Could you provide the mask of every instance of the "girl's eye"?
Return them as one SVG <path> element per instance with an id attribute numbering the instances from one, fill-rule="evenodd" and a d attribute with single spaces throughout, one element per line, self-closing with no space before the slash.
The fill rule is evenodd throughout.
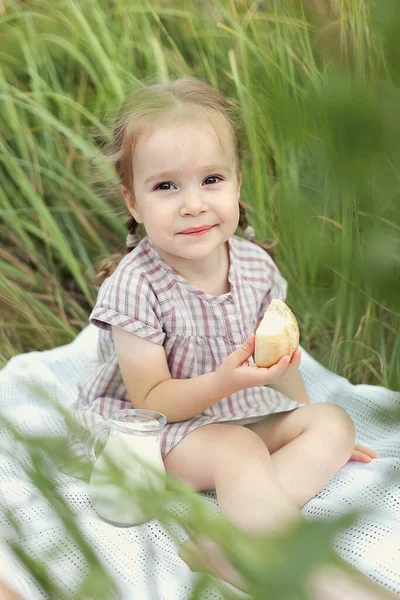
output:
<path id="1" fill-rule="evenodd" d="M 209 184 L 211 185 L 217 183 L 218 181 L 222 181 L 222 179 L 220 176 L 214 175 L 216 176 L 211 176 L 207 177 L 205 181 L 204 182 L 205 184 Z"/>
<path id="2" fill-rule="evenodd" d="M 175 185 L 169 182 L 163 182 L 155 186 L 154 190 L 168 191 L 172 188 L 169 186 L 171 186 Z"/>

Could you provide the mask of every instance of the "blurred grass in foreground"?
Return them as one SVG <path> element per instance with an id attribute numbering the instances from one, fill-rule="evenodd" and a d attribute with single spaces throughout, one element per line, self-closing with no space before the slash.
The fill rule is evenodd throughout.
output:
<path id="1" fill-rule="evenodd" d="M 12 552 L 28 574 L 32 592 L 39 588 L 46 598 L 57 600 L 76 598 L 80 600 L 118 600 L 121 596 L 117 579 L 113 580 L 113 573 L 106 553 L 99 551 L 99 538 L 90 535 L 91 527 L 82 521 L 82 515 L 75 514 L 67 484 L 60 479 L 59 466 L 64 472 L 81 471 L 84 463 L 66 459 L 67 440 L 60 437 L 21 434 L 15 425 L 0 415 L 0 426 L 12 435 L 13 443 L 9 450 L 9 461 L 15 473 L 19 473 L 25 487 L 25 498 L 5 511 L 2 517 L 4 530 L 2 537 Z M 167 489 L 162 492 L 149 491 L 139 486 L 129 486 L 122 470 L 110 461 L 114 483 L 122 494 L 130 494 L 149 518 L 155 518 L 162 531 L 179 546 L 185 537 L 199 531 L 208 535 L 218 542 L 249 584 L 249 592 L 254 600 L 265 600 L 268 589 L 268 600 L 307 600 L 307 579 L 315 570 L 327 565 L 335 566 L 354 576 L 357 572 L 334 553 L 331 546 L 335 535 L 339 530 L 354 524 L 356 516 L 354 512 L 339 517 L 298 522 L 283 531 L 255 539 L 237 528 L 222 515 L 216 513 L 188 486 L 170 476 L 167 477 Z M 230 600 L 238 599 L 237 593 L 222 582 L 202 573 L 193 582 L 193 589 L 187 593 L 187 600 L 200 600 L 204 591 L 213 587 L 212 597 Z M 159 599 L 160 571 L 156 569 L 155 576 L 146 578 L 146 596 L 132 586 L 132 595 L 148 600 Z M 137 557 L 139 570 L 146 557 L 145 548 L 160 555 L 155 540 L 147 540 L 143 531 L 143 538 L 134 542 L 133 548 L 142 548 L 143 552 Z M 32 517 L 46 513 L 46 529 L 41 536 L 38 528 L 32 530 Z M 131 574 L 121 573 L 126 586 Z M 54 404 L 48 408 L 54 415 Z M 60 567 L 68 572 L 60 575 Z M 168 552 L 163 555 L 168 563 Z"/>
<path id="2" fill-rule="evenodd" d="M 123 207 L 112 171 L 100 163 L 101 178 L 115 189 L 112 200 L 105 197 L 103 186 L 93 182 L 90 170 L 98 135 L 109 135 L 109 114 L 115 114 L 129 86 L 139 85 L 142 77 L 152 76 L 162 80 L 186 73 L 204 78 L 227 94 L 243 111 L 247 145 L 244 161 L 244 199 L 252 208 L 251 219 L 260 238 L 279 238 L 278 263 L 289 282 L 288 301 L 301 323 L 302 343 L 322 364 L 355 382 L 370 382 L 396 388 L 400 379 L 399 297 L 400 252 L 398 116 L 400 57 L 396 36 L 400 33 L 400 7 L 388 0 L 376 4 L 362 0 L 316 0 L 255 3 L 235 2 L 148 2 L 87 0 L 35 0 L 27 3 L 5 2 L 0 21 L 1 175 L 0 204 L 1 218 L 0 285 L 2 290 L 0 358 L 3 363 L 13 354 L 32 349 L 43 349 L 70 341 L 85 324 L 97 292 L 90 282 L 98 258 L 124 247 Z"/>

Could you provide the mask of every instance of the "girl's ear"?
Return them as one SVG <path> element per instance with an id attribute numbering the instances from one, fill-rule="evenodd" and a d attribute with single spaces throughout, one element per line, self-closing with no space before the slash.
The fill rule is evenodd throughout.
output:
<path id="1" fill-rule="evenodd" d="M 129 212 L 139 224 L 143 222 L 139 213 L 134 196 L 128 189 L 126 186 L 122 185 L 121 187 L 121 191 Z"/>

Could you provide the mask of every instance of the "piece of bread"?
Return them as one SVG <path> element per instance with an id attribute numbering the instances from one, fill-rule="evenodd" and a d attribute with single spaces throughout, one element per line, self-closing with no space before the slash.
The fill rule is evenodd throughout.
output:
<path id="1" fill-rule="evenodd" d="M 298 347 L 299 343 L 299 329 L 297 321 L 294 315 L 287 305 L 282 301 L 278 299 L 273 299 L 266 310 L 265 314 L 256 331 L 255 340 L 255 354 L 254 359 L 257 366 L 262 367 L 269 367 L 277 363 L 282 356 L 287 355 L 292 355 Z"/>

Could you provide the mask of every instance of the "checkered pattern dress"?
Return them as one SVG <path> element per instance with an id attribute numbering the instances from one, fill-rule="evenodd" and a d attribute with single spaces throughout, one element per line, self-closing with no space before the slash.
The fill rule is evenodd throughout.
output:
<path id="1" fill-rule="evenodd" d="M 176 379 L 192 378 L 216 370 L 226 357 L 242 344 L 253 331 L 273 298 L 285 299 L 287 285 L 271 257 L 257 245 L 234 235 L 229 240 L 230 267 L 229 272 L 230 292 L 217 296 L 205 293 L 184 279 L 160 257 L 149 238 L 145 237 L 136 248 L 124 257 L 113 274 L 102 285 L 98 294 L 97 302 L 90 316 L 90 321 L 99 328 L 99 334 L 96 358 L 84 372 L 79 383 L 79 400 L 75 415 L 78 423 L 93 433 L 100 423 L 116 410 L 135 406 L 135 396 L 129 399 L 119 368 L 110 326 L 118 326 L 133 334 L 163 346 L 171 375 Z M 269 414 L 293 409 L 300 405 L 266 386 L 243 390 L 224 398 L 191 419 L 179 422 L 167 423 L 161 435 L 161 449 L 163 457 L 189 433 L 204 425 L 220 422 L 242 424 L 259 420 Z"/>

